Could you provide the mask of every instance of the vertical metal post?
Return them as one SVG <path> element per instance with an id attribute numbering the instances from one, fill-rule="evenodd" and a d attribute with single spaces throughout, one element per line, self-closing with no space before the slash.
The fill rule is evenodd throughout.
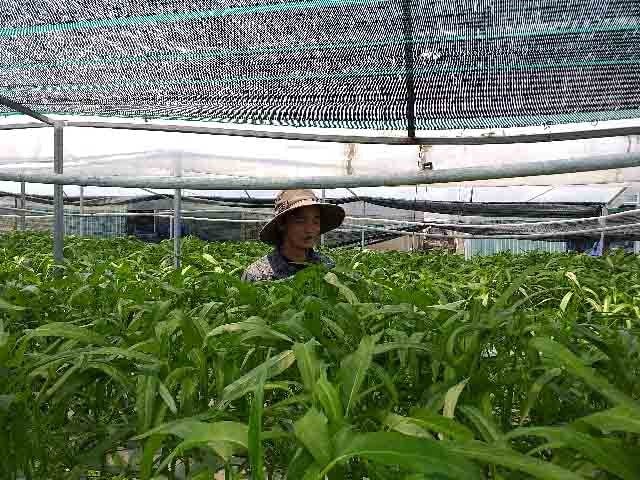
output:
<path id="1" fill-rule="evenodd" d="M 26 186 L 25 182 L 21 182 L 21 186 L 20 207 L 18 208 L 22 209 L 21 213 L 20 224 L 20 230 L 24 231 L 26 228 L 25 211 L 24 211 L 26 207 Z"/>
<path id="2" fill-rule="evenodd" d="M 181 260 L 181 189 L 174 189 L 174 217 L 173 226 L 174 230 L 173 234 L 174 244 L 174 266 L 176 269 L 180 268 Z M 178 157 L 175 161 L 174 166 L 174 176 L 182 176 L 182 158 Z"/>
<path id="3" fill-rule="evenodd" d="M 606 218 L 604 218 L 608 213 L 608 209 L 605 205 L 604 207 L 603 205 L 601 213 L 601 217 L 599 221 L 601 227 L 606 227 Z M 600 235 L 600 243 L 602 251 L 603 256 L 605 252 L 605 233 L 603 230 Z"/>
<path id="4" fill-rule="evenodd" d="M 634 253 L 636 254 L 640 254 L 640 242 L 639 240 L 635 240 L 637 241 L 634 241 Z M 636 208 L 639 209 L 640 209 L 640 193 L 637 193 L 636 196 Z"/>
<path id="5" fill-rule="evenodd" d="M 17 216 L 16 216 L 14 220 L 14 230 L 17 231 L 19 227 L 19 222 Z M 18 201 L 17 197 L 14 197 L 14 211 L 16 215 L 17 213 L 18 205 Z"/>
<path id="6" fill-rule="evenodd" d="M 365 231 L 363 228 L 361 231 L 361 249 L 364 250 L 365 248 Z M 362 217 L 365 217 L 366 215 L 366 204 L 364 200 L 362 202 Z"/>
<path id="7" fill-rule="evenodd" d="M 57 183 L 54 187 L 54 259 L 56 263 L 62 263 L 63 259 L 64 237 L 64 212 L 63 185 Z M 63 124 L 57 121 L 54 126 L 54 173 L 59 174 L 63 174 Z"/>
<path id="8" fill-rule="evenodd" d="M 322 247 L 324 247 L 325 243 L 325 235 L 323 234 L 321 234 L 320 241 Z M 322 203 L 325 203 L 325 190 L 323 187 L 322 192 Z"/>
<path id="9" fill-rule="evenodd" d="M 174 231 L 173 235 L 174 237 L 174 265 L 175 269 L 180 268 L 181 260 L 180 262 L 181 254 L 181 189 L 175 189 L 174 194 L 174 219 L 173 223 Z"/>
<path id="10" fill-rule="evenodd" d="M 156 235 L 157 233 L 157 209 L 154 209 L 153 212 L 153 234 Z"/>
<path id="11" fill-rule="evenodd" d="M 80 185 L 79 196 L 80 194 L 79 203 L 80 222 L 79 225 L 79 235 L 82 236 L 84 235 L 85 217 L 83 216 L 85 212 L 84 209 L 84 187 Z"/>

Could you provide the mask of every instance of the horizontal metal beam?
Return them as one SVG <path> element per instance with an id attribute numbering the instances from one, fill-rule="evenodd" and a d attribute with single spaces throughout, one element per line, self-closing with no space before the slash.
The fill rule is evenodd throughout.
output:
<path id="1" fill-rule="evenodd" d="M 633 167 L 640 166 L 640 153 L 622 154 L 530 162 L 492 166 L 484 166 L 425 171 L 414 174 L 379 176 L 321 176 L 294 178 L 280 177 L 229 177 L 219 178 L 205 177 L 91 176 L 86 175 L 9 172 L 0 172 L 0 180 L 8 181 L 64 185 L 70 185 L 135 188 L 208 190 L 274 190 L 300 188 L 334 188 L 439 184 L 469 181 L 560 174 Z"/>
<path id="2" fill-rule="evenodd" d="M 35 111 L 28 107 L 14 101 L 6 97 L 0 95 L 0 105 L 3 105 L 13 110 L 45 123 L 46 124 L 52 126 L 54 125 L 55 121 L 46 116 Z"/>
<path id="3" fill-rule="evenodd" d="M 403 145 L 475 145 L 498 144 L 531 143 L 635 135 L 640 135 L 640 126 L 612 128 L 593 129 L 567 132 L 553 132 L 534 134 L 497 135 L 489 133 L 483 135 L 450 137 L 443 136 L 429 137 L 413 137 L 381 135 L 377 136 L 351 135 L 337 135 L 296 132 L 285 132 L 223 128 L 216 128 L 199 126 L 177 125 L 145 124 L 109 122 L 68 121 L 67 126 L 74 127 L 100 128 L 168 132 L 174 132 L 271 139 L 340 143 Z"/>
<path id="4" fill-rule="evenodd" d="M 20 130 L 24 129 L 45 128 L 49 128 L 50 125 L 43 123 L 27 122 L 29 123 L 9 124 L 0 124 L 0 131 L 5 130 Z"/>
<path id="5" fill-rule="evenodd" d="M 339 143 L 373 144 L 396 145 L 477 145 L 531 143 L 602 138 L 635 135 L 640 135 L 640 126 L 590 129 L 586 130 L 524 134 L 496 135 L 492 130 L 480 135 L 473 133 L 469 135 L 451 136 L 418 137 L 412 138 L 401 136 L 382 135 L 378 136 L 354 135 L 320 134 L 297 132 L 287 132 L 209 127 L 199 126 L 160 124 L 146 124 L 115 122 L 69 121 L 65 124 L 70 127 L 87 128 L 97 128 L 121 130 L 205 134 L 223 136 L 320 142 Z M 39 123 L 0 124 L 0 130 L 13 130 L 18 129 L 41 128 L 47 126 Z"/>

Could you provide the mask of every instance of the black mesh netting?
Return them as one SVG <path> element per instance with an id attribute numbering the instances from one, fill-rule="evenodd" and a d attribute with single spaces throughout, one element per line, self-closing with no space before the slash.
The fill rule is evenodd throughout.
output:
<path id="1" fill-rule="evenodd" d="M 244 123 L 331 127 L 403 129 L 493 128 L 640 117 L 640 0 L 320 0 L 288 1 L 262 0 L 190 1 L 0 0 L 0 94 L 44 113 L 174 118 Z"/>

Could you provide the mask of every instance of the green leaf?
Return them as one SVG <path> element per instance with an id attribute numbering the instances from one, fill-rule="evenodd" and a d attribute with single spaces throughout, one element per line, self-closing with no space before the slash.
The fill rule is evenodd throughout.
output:
<path id="1" fill-rule="evenodd" d="M 298 480 L 303 478 L 305 474 L 311 471 L 316 475 L 320 475 L 321 467 L 314 463 L 314 459 L 313 458 L 306 449 L 302 447 L 298 449 L 289 463 L 286 473 L 286 480 Z"/>
<path id="2" fill-rule="evenodd" d="M 335 273 L 329 272 L 324 276 L 324 280 L 328 283 L 338 288 L 339 292 L 344 296 L 348 303 L 353 304 L 359 303 L 358 299 L 354 292 L 341 282 L 340 281 Z"/>
<path id="3" fill-rule="evenodd" d="M 29 332 L 26 337 L 27 339 L 38 337 L 58 337 L 76 340 L 87 344 L 104 345 L 107 343 L 104 337 L 86 328 L 80 327 L 69 323 L 53 322 L 39 327 Z"/>
<path id="4" fill-rule="evenodd" d="M 43 400 L 51 398 L 59 389 L 65 385 L 71 376 L 79 370 L 83 368 L 84 361 L 80 359 L 80 361 L 68 368 L 62 376 L 45 392 L 43 396 Z"/>
<path id="5" fill-rule="evenodd" d="M 165 435 L 170 434 L 186 440 L 208 442 L 227 442 L 244 448 L 248 448 L 248 427 L 244 424 L 237 422 L 225 421 L 210 423 L 189 418 L 160 425 L 142 434 L 136 436 L 133 440 L 140 440 L 155 435 Z"/>
<path id="6" fill-rule="evenodd" d="M 234 400 L 243 396 L 256 388 L 257 380 L 264 374 L 266 380 L 278 375 L 291 366 L 295 361 L 295 356 L 292 350 L 287 350 L 267 360 L 240 378 L 223 389 L 222 396 L 220 403 L 221 408 Z"/>
<path id="7" fill-rule="evenodd" d="M 389 342 L 376 345 L 374 351 L 374 355 L 377 355 L 389 352 L 390 351 L 398 350 L 413 349 L 429 353 L 432 353 L 432 348 L 428 345 L 422 343 L 418 343 L 409 341 L 403 342 Z"/>
<path id="8" fill-rule="evenodd" d="M 536 265 L 532 265 L 519 275 L 509 286 L 496 300 L 494 304 L 491 309 L 491 312 L 496 312 L 502 308 L 506 306 L 508 301 L 511 297 L 522 285 L 529 276 L 540 268 Z"/>
<path id="9" fill-rule="evenodd" d="M 316 383 L 314 387 L 314 394 L 318 400 L 328 418 L 329 422 L 337 428 L 340 427 L 344 420 L 344 414 L 342 402 L 341 402 L 339 393 L 332 383 L 327 380 L 326 376 L 323 375 Z"/>
<path id="10" fill-rule="evenodd" d="M 573 295 L 573 291 L 570 291 L 566 293 L 562 299 L 560 304 L 560 308 L 562 312 L 565 312 L 569 302 L 571 299 Z"/>
<path id="11" fill-rule="evenodd" d="M 150 355 L 144 353 L 129 349 L 125 349 L 116 347 L 102 347 L 93 349 L 87 352 L 90 356 L 97 355 L 111 355 L 138 361 L 150 363 L 157 363 L 160 361 L 158 359 Z"/>
<path id="12" fill-rule="evenodd" d="M 378 432 L 376 433 L 353 434 L 345 437 L 340 446 L 336 446 L 336 456 L 323 470 L 318 478 L 326 474 L 338 463 L 357 457 L 362 458 L 385 465 L 399 466 L 412 472 L 436 475 L 453 480 L 463 479 L 467 480 L 482 479 L 481 473 L 478 467 L 450 449 L 448 443 L 433 440 L 410 437 L 394 432 Z"/>
<path id="13" fill-rule="evenodd" d="M 332 450 L 327 423 L 327 418 L 315 409 L 311 408 L 307 413 L 294 424 L 294 432 L 296 436 L 319 465 L 326 465 L 331 461 L 332 455 Z"/>
<path id="14" fill-rule="evenodd" d="M 138 376 L 138 382 L 136 402 L 136 407 L 138 418 L 138 428 L 142 431 L 147 430 L 153 425 L 153 414 L 155 401 L 155 397 L 157 392 L 158 380 L 154 376 L 148 375 L 146 376 Z"/>
<path id="15" fill-rule="evenodd" d="M 640 467 L 640 462 L 632 452 L 627 451 L 618 443 L 612 444 L 578 431 L 570 427 L 530 427 L 526 428 L 519 428 L 507 434 L 506 438 L 515 438 L 529 436 L 543 437 L 557 447 L 563 446 L 577 451 L 594 462 L 597 466 L 626 480 L 636 480 Z"/>
<path id="16" fill-rule="evenodd" d="M 211 330 L 206 336 L 205 340 L 224 333 L 228 333 L 245 332 L 244 339 L 255 337 L 278 340 L 283 340 L 287 342 L 294 342 L 291 338 L 267 326 L 263 319 L 256 317 L 252 317 L 252 319 L 241 322 L 221 325 Z"/>
<path id="17" fill-rule="evenodd" d="M 491 420 L 486 418 L 477 408 L 466 405 L 462 405 L 457 408 L 474 426 L 484 441 L 489 442 L 501 443 L 503 440 L 503 435 L 496 425 Z"/>
<path id="18" fill-rule="evenodd" d="M 132 385 L 130 379 L 123 373 L 115 367 L 111 365 L 105 363 L 99 362 L 90 362 L 87 366 L 87 368 L 92 368 L 101 371 L 114 380 L 120 384 L 128 390 L 132 390 Z"/>
<path id="19" fill-rule="evenodd" d="M 528 392 L 526 401 L 522 411 L 520 425 L 522 425 L 528 416 L 530 411 L 537 399 L 539 394 L 544 386 L 563 372 L 560 368 L 554 368 L 547 371 L 537 378 L 531 386 Z"/>
<path id="20" fill-rule="evenodd" d="M 436 432 L 458 440 L 472 440 L 474 436 L 472 432 L 465 426 L 451 419 L 425 409 L 418 409 L 411 412 L 411 417 L 405 417 L 391 413 L 387 415 L 383 422 L 390 428 L 406 435 L 417 436 L 431 438 L 434 436 L 430 432 Z M 409 432 L 417 427 L 421 430 L 415 430 L 421 434 L 415 435 Z"/>
<path id="21" fill-rule="evenodd" d="M 320 375 L 322 369 L 322 365 L 318 359 L 314 349 L 314 342 L 311 341 L 303 344 L 299 343 L 294 344 L 292 348 L 295 355 L 298 368 L 304 384 L 307 391 L 313 391 L 315 385 Z"/>
<path id="22" fill-rule="evenodd" d="M 357 397 L 363 384 L 370 366 L 377 338 L 372 336 L 364 336 L 361 341 L 357 351 L 345 357 L 341 362 L 338 374 L 343 392 L 345 405 L 345 416 L 348 416 L 350 411 L 355 405 Z"/>
<path id="23" fill-rule="evenodd" d="M 177 407 L 175 402 L 170 392 L 164 383 L 159 382 L 158 391 L 161 397 L 169 409 L 174 415 L 177 414 Z"/>
<path id="24" fill-rule="evenodd" d="M 265 371 L 259 377 L 257 381 L 257 386 L 254 392 L 251 404 L 251 409 L 248 434 L 249 454 L 251 470 L 251 480 L 264 480 L 264 454 L 261 436 L 262 436 L 262 417 L 264 406 L 264 393 Z"/>
<path id="25" fill-rule="evenodd" d="M 454 414 L 458 399 L 462 391 L 467 384 L 469 380 L 468 378 L 454 386 L 449 389 L 445 395 L 444 402 L 443 412 L 443 416 L 449 418 L 454 418 Z"/>
<path id="26" fill-rule="evenodd" d="M 585 480 L 582 476 L 560 467 L 552 463 L 542 461 L 522 454 L 504 446 L 489 444 L 477 441 L 471 441 L 469 442 L 451 442 L 447 447 L 453 452 L 473 460 L 488 464 L 499 465 L 512 470 L 522 472 L 543 480 Z"/>
<path id="27" fill-rule="evenodd" d="M 5 311 L 22 311 L 26 310 L 26 308 L 21 306 L 14 305 L 1 298 L 0 299 L 0 311 L 4 310 Z"/>
<path id="28" fill-rule="evenodd" d="M 603 411 L 578 419 L 575 423 L 585 423 L 597 428 L 601 431 L 606 434 L 613 432 L 624 432 L 640 434 L 640 417 L 636 411 L 622 406 L 616 407 Z"/>
<path id="29" fill-rule="evenodd" d="M 554 363 L 563 367 L 572 374 L 582 379 L 585 383 L 615 404 L 619 404 L 640 413 L 640 405 L 633 399 L 617 389 L 612 385 L 592 368 L 585 365 L 580 359 L 564 346 L 548 338 L 536 337 L 530 341 L 531 345 Z"/>

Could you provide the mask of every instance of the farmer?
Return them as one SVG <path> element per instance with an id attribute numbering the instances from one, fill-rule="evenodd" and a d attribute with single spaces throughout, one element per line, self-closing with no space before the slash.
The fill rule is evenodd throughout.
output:
<path id="1" fill-rule="evenodd" d="M 313 247 L 321 235 L 340 226 L 345 216 L 344 210 L 339 206 L 320 202 L 312 190 L 299 190 L 287 190 L 280 192 L 275 201 L 274 217 L 262 228 L 259 237 L 262 242 L 274 245 L 274 250 L 249 266 L 245 271 L 242 278 L 247 281 L 276 280 L 290 277 L 310 264 L 322 264 L 332 269 L 334 262 L 329 258 L 314 251 Z"/>

